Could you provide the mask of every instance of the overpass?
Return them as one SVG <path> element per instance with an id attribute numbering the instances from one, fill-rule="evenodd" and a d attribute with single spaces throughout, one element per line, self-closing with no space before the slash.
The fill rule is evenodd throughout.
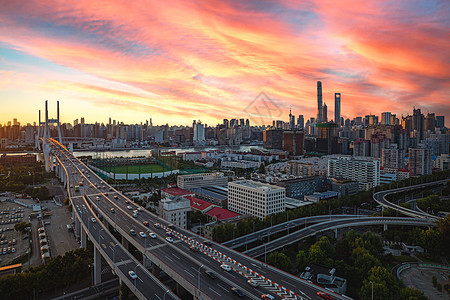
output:
<path id="1" fill-rule="evenodd" d="M 428 219 L 421 219 L 401 217 L 353 217 L 355 218 L 338 219 L 322 222 L 305 228 L 264 244 L 243 252 L 245 254 L 254 257 L 259 257 L 268 252 L 271 252 L 293 243 L 314 235 L 318 233 L 330 230 L 336 230 L 337 235 L 337 229 L 355 226 L 387 225 L 401 225 L 424 226 L 434 226 L 434 220 Z"/>
<path id="2" fill-rule="evenodd" d="M 405 215 L 418 218 L 427 218 L 436 221 L 439 217 L 424 212 L 422 211 L 418 211 L 406 208 L 388 201 L 385 196 L 411 190 L 423 188 L 428 186 L 437 185 L 442 185 L 447 183 L 448 179 L 444 179 L 446 180 L 442 180 L 425 183 L 411 186 L 393 189 L 385 191 L 381 191 L 373 194 L 373 199 L 379 204 L 383 206 L 383 208 L 390 208 L 399 212 Z"/>
<path id="3" fill-rule="evenodd" d="M 204 243 L 204 238 L 182 228 L 169 226 L 169 222 L 143 209 L 135 217 L 133 211 L 141 208 L 106 183 L 74 156 L 61 144 L 53 139 L 47 139 L 48 143 L 43 147 L 48 149 L 48 166 L 52 169 L 66 186 L 73 208 L 73 214 L 76 234 L 80 235 L 82 246 L 85 246 L 88 238 L 93 242 L 95 248 L 94 255 L 94 281 L 98 284 L 101 280 L 101 256 L 110 265 L 122 283 L 126 284 L 139 299 L 174 299 L 178 297 L 159 281 L 160 272 L 163 271 L 175 281 L 177 295 L 190 294 L 196 299 L 233 299 L 238 297 L 231 292 L 231 287 L 238 287 L 249 299 L 261 299 L 262 294 L 271 294 L 277 299 L 319 299 L 316 292 L 321 291 L 331 293 L 330 291 L 268 265 L 225 246 L 212 242 L 208 245 Z M 220 268 L 220 263 L 226 263 L 232 268 L 228 273 Z M 251 278 L 259 283 L 259 287 L 255 288 L 246 283 Z M 213 272 L 217 278 L 212 280 L 203 272 L 207 270 Z M 173 242 L 166 241 L 167 233 L 174 235 Z M 136 279 L 131 278 L 127 273 L 133 270 L 137 275 Z M 132 234 L 132 230 L 145 233 L 145 237 Z M 334 294 L 335 299 L 347 299 L 344 295 Z M 190 246 L 196 246 L 200 251 L 192 251 Z M 155 223 L 161 224 L 160 228 L 152 228 Z M 75 185 L 80 185 L 79 191 L 75 191 Z M 154 233 L 155 238 L 150 238 L 149 233 Z M 149 227 L 143 223 L 148 221 Z M 93 222 L 92 218 L 99 221 Z"/>

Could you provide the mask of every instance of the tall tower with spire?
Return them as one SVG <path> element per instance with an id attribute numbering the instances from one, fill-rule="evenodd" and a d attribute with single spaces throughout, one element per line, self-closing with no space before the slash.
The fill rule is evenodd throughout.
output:
<path id="1" fill-rule="evenodd" d="M 289 121 L 289 129 L 291 129 L 291 130 L 295 128 L 295 116 L 293 116 L 291 111 L 291 107 L 290 105 Z"/>

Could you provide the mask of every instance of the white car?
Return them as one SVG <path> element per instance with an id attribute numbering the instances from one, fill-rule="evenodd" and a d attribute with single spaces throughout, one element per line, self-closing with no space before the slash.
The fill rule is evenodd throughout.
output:
<path id="1" fill-rule="evenodd" d="M 146 238 L 146 234 L 144 232 L 140 232 L 139 234 L 142 238 Z"/>
<path id="2" fill-rule="evenodd" d="M 133 209 L 131 205 L 130 207 L 128 204 L 127 209 L 132 210 Z"/>
<path id="3" fill-rule="evenodd" d="M 133 279 L 137 279 L 137 276 L 135 272 L 134 271 L 130 271 L 128 272 L 129 276 Z"/>
<path id="4" fill-rule="evenodd" d="M 100 201 L 100 197 L 98 195 L 96 198 L 97 201 Z"/>
<path id="5" fill-rule="evenodd" d="M 169 242 L 172 243 L 173 242 L 173 238 L 169 237 L 164 238 Z"/>
<path id="6" fill-rule="evenodd" d="M 151 233 L 150 231 L 149 236 L 154 239 L 156 238 L 156 233 L 155 235 L 152 231 Z"/>
<path id="7" fill-rule="evenodd" d="M 144 209 L 141 207 L 139 207 L 136 209 L 140 212 Z"/>
<path id="8" fill-rule="evenodd" d="M 94 224 L 95 223 L 97 222 L 95 218 L 91 218 L 91 220 Z"/>
<path id="9" fill-rule="evenodd" d="M 231 267 L 229 265 L 225 264 L 221 264 L 220 267 L 224 270 L 229 272 L 230 270 L 231 272 Z"/>
<path id="10" fill-rule="evenodd" d="M 257 282 L 254 280 L 251 279 L 247 281 L 248 284 L 256 288 L 257 287 L 259 286 L 258 282 Z"/>

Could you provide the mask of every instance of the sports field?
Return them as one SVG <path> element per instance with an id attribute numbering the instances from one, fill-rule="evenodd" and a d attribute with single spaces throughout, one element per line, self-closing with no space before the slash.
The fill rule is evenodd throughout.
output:
<path id="1" fill-rule="evenodd" d="M 136 165 L 121 166 L 101 167 L 99 165 L 99 168 L 107 172 L 110 172 L 118 174 L 125 174 L 128 172 L 128 174 L 134 174 L 159 173 L 165 171 L 171 171 L 167 168 L 164 168 L 164 171 L 162 166 L 158 164 L 138 164 Z M 128 171 L 127 170 L 128 167 Z"/>

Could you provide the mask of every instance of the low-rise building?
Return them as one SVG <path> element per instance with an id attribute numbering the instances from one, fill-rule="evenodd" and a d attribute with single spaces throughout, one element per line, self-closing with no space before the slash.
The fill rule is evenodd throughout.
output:
<path id="1" fill-rule="evenodd" d="M 325 200 L 339 197 L 339 193 L 338 192 L 330 191 L 326 191 L 328 192 L 318 193 L 314 194 L 305 196 L 305 199 L 306 201 L 310 201 L 316 203 L 320 202 L 321 200 Z"/>
<path id="2" fill-rule="evenodd" d="M 159 212 L 160 216 L 169 222 L 186 229 L 189 225 L 189 214 L 191 210 L 190 200 L 180 196 L 170 196 L 172 197 L 167 197 L 161 200 L 159 206 Z"/>
<path id="3" fill-rule="evenodd" d="M 301 274 L 300 278 L 307 280 L 340 294 L 346 294 L 346 279 L 339 277 L 335 276 L 336 269 L 327 267 L 322 265 L 311 262 L 310 263 Z"/>
<path id="4" fill-rule="evenodd" d="M 195 196 L 195 193 L 190 191 L 185 190 L 180 188 L 163 188 L 165 189 L 161 189 L 161 198 L 164 198 L 174 196 Z"/>
<path id="5" fill-rule="evenodd" d="M 340 196 L 347 196 L 357 194 L 359 191 L 359 186 L 358 182 L 350 180 L 341 179 L 335 178 L 331 178 L 331 190 L 339 193 Z"/>
<path id="6" fill-rule="evenodd" d="M 228 182 L 228 178 L 224 176 L 224 173 L 220 172 L 216 172 L 212 173 L 206 173 L 187 175 L 177 175 L 177 186 L 182 189 L 188 190 L 199 187 L 212 186 L 226 186 Z"/>
<path id="7" fill-rule="evenodd" d="M 222 160 L 221 163 L 221 168 L 229 168 L 229 169 L 233 168 L 252 169 L 259 168 L 262 163 L 263 162 L 251 161 L 242 160 L 236 161 L 232 161 Z"/>
<path id="8" fill-rule="evenodd" d="M 286 188 L 286 197 L 294 198 L 295 199 L 304 200 L 304 196 L 313 194 L 319 192 L 326 191 L 328 188 L 328 180 L 323 176 L 310 176 L 310 177 L 290 179 L 278 181 L 275 185 Z"/>

